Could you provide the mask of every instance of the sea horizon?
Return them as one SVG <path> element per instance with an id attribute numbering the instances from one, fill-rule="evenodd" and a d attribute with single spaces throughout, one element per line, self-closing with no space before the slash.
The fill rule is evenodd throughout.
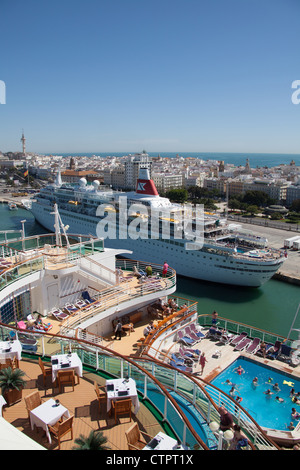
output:
<path id="1" fill-rule="evenodd" d="M 225 164 L 231 164 L 237 166 L 244 166 L 246 162 L 249 158 L 250 168 L 263 167 L 268 167 L 270 168 L 281 164 L 284 165 L 290 164 L 292 160 L 294 161 L 296 166 L 300 166 L 300 154 L 278 153 L 263 153 L 215 152 L 161 152 L 146 152 L 151 157 L 156 157 L 159 155 L 163 158 L 175 158 L 178 156 L 185 158 L 197 158 L 205 160 L 209 160 L 224 161 Z M 142 153 L 142 151 L 133 151 L 131 152 L 55 152 L 43 153 L 43 155 L 55 155 L 65 157 L 87 157 L 98 156 L 102 158 L 111 157 L 120 157 Z"/>

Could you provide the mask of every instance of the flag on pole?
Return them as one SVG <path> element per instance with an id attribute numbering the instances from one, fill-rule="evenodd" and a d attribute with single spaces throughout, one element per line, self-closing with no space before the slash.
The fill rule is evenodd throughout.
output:
<path id="1" fill-rule="evenodd" d="M 24 177 L 28 176 L 28 170 L 29 169 L 25 170 L 24 175 Z"/>

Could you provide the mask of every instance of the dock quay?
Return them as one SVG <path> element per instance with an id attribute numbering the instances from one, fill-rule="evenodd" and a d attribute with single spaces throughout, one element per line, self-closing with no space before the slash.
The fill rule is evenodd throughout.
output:
<path id="1" fill-rule="evenodd" d="M 278 279 L 278 280 L 291 283 L 291 284 L 300 285 L 300 251 L 296 251 L 292 249 L 287 250 L 287 257 L 279 271 L 273 276 L 273 279 Z M 255 226 L 248 224 L 241 224 L 244 229 L 265 237 L 268 239 L 268 246 L 272 248 L 280 249 L 284 250 L 284 240 L 292 236 L 294 232 L 288 231 L 283 230 L 279 228 L 274 228 L 262 226 Z M 295 228 L 295 234 L 297 234 L 297 230 Z"/>
<path id="2" fill-rule="evenodd" d="M 8 204 L 12 202 L 18 207 L 20 207 L 24 208 L 22 201 L 25 197 L 4 197 L 2 196 L 0 200 L 1 203 Z"/>

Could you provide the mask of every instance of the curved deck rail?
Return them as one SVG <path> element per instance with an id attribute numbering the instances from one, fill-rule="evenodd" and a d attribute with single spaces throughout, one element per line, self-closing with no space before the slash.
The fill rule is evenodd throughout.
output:
<path id="1" fill-rule="evenodd" d="M 163 266 L 152 263 L 152 268 L 154 269 L 158 278 L 146 278 L 145 282 L 140 283 L 136 286 L 130 287 L 130 280 L 125 280 L 108 288 L 102 290 L 98 293 L 94 295 L 95 301 L 87 306 L 82 308 L 70 315 L 67 319 L 62 322 L 61 329 L 62 334 L 67 331 L 78 327 L 85 321 L 97 316 L 111 307 L 115 307 L 129 300 L 137 298 L 142 298 L 161 291 L 165 295 L 176 286 L 176 273 L 174 269 L 169 268 L 166 277 L 162 278 Z M 133 271 L 133 266 L 137 266 L 137 270 L 145 270 L 148 264 L 142 261 L 135 261 L 134 260 L 117 260 L 116 267 L 130 272 Z"/>
<path id="2" fill-rule="evenodd" d="M 188 443 L 190 447 L 196 447 L 207 450 L 208 446 L 195 430 L 169 390 L 177 391 L 188 400 L 195 408 L 198 414 L 204 418 L 207 424 L 212 420 L 218 420 L 218 414 L 217 410 L 220 402 L 225 403 L 242 427 L 252 439 L 255 448 L 272 449 L 278 449 L 277 445 L 269 438 L 254 420 L 240 405 L 235 402 L 225 393 L 201 379 L 196 378 L 184 372 L 179 371 L 171 366 L 152 358 L 141 358 L 135 359 L 128 357 L 102 346 L 98 346 L 85 340 L 79 340 L 61 335 L 53 335 L 49 333 L 43 333 L 39 335 L 39 356 L 50 356 L 58 351 L 71 348 L 78 353 L 84 365 L 103 371 L 117 377 L 122 377 L 129 375 L 137 381 L 140 391 L 146 399 L 149 387 L 154 387 L 156 392 L 163 399 L 163 417 L 167 422 L 169 417 L 173 420 L 169 424 L 174 429 L 174 422 L 177 427 L 176 433 L 183 443 Z M 10 331 L 21 332 L 18 328 L 0 324 L 2 337 L 8 335 Z M 214 395 L 218 397 L 220 401 L 212 399 Z"/>
<path id="3" fill-rule="evenodd" d="M 58 352 L 62 352 L 66 346 L 67 350 L 72 346 L 72 351 L 77 353 L 81 359 L 84 366 L 92 367 L 96 370 L 101 370 L 112 376 L 119 377 L 124 377 L 129 375 L 137 381 L 137 387 L 144 397 L 150 399 L 147 396 L 147 389 L 152 386 L 163 400 L 164 406 L 163 419 L 169 423 L 170 428 L 174 430 L 174 423 L 176 423 L 176 430 L 174 433 L 183 444 L 188 444 L 190 448 L 196 447 L 202 450 L 208 450 L 208 447 L 194 429 L 176 401 L 169 392 L 166 386 L 159 381 L 149 370 L 145 369 L 139 364 L 132 359 L 110 350 L 108 348 L 96 346 L 95 351 L 95 344 L 82 340 L 77 340 L 61 335 L 53 335 L 50 333 L 43 333 L 39 335 L 40 350 L 39 353 L 32 353 L 32 357 L 39 355 L 43 357 L 49 357 Z M 8 335 L 10 331 L 14 331 L 17 335 L 23 332 L 17 328 L 8 326 L 0 323 L 0 332 L 3 338 Z M 28 334 L 34 336 L 33 332 Z M 160 413 L 161 409 L 157 408 Z"/>

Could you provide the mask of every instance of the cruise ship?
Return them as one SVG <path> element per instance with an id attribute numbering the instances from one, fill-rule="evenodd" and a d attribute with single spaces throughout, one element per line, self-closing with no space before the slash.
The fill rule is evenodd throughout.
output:
<path id="1" fill-rule="evenodd" d="M 300 414 L 295 412 L 294 429 L 285 429 L 285 422 L 289 422 L 292 403 L 290 389 L 299 385 L 300 338 L 294 342 L 289 332 L 289 339 L 220 317 L 213 329 L 211 315 L 198 315 L 196 302 L 176 296 L 176 272 L 170 267 L 163 276 L 164 265 L 153 265 L 152 275 L 137 278 L 134 267 L 140 272 L 148 266 L 140 261 L 115 258 L 122 251 L 105 248 L 102 240 L 89 236 L 66 234 L 55 203 L 54 207 L 55 233 L 25 237 L 23 232 L 12 240 L 0 244 L 0 374 L 2 389 L 0 397 L 0 450 L 62 450 L 85 449 L 113 450 L 106 457 L 113 459 L 116 451 L 152 450 L 154 461 L 166 451 L 184 462 L 185 455 L 200 463 L 201 455 L 197 450 L 277 450 L 300 445 Z M 243 404 L 229 393 L 230 386 L 214 384 L 214 380 L 227 384 L 224 376 L 230 368 L 234 370 L 239 362 L 247 369 L 243 376 L 234 375 L 237 388 L 242 381 Z M 280 395 L 288 403 L 279 405 L 262 393 L 268 386 L 267 378 L 279 372 Z M 221 429 L 223 408 L 230 412 L 233 422 L 228 430 Z M 263 406 L 255 407 L 254 417 L 247 402 L 251 391 Z M 253 366 L 262 391 L 254 391 L 250 385 L 253 379 Z M 121 340 L 116 339 L 115 321 L 122 324 Z M 259 353 L 264 340 L 268 342 L 268 353 L 265 357 Z M 200 351 L 210 358 L 203 372 Z M 241 443 L 236 434 L 236 424 L 246 438 Z M 298 310 L 291 326 L 296 326 Z M 279 424 L 278 415 L 285 410 Z"/>
<path id="2" fill-rule="evenodd" d="M 23 201 L 25 207 L 31 211 L 38 222 L 49 231 L 53 231 L 54 219 L 53 208 L 56 203 L 63 223 L 71 232 L 105 238 L 105 246 L 111 248 L 121 248 L 132 252 L 125 255 L 131 259 L 139 259 L 160 264 L 166 263 L 174 268 L 179 275 L 211 282 L 254 287 L 259 287 L 269 280 L 284 262 L 284 254 L 279 250 L 268 248 L 266 239 L 241 230 L 241 226 L 228 223 L 227 219 L 202 211 L 196 206 L 183 205 L 171 203 L 169 199 L 160 196 L 153 182 L 150 178 L 148 169 L 141 169 L 135 192 L 123 192 L 102 188 L 97 180 L 90 185 L 83 177 L 77 185 L 63 183 L 59 170 L 55 182 L 42 189 L 34 200 Z"/>

